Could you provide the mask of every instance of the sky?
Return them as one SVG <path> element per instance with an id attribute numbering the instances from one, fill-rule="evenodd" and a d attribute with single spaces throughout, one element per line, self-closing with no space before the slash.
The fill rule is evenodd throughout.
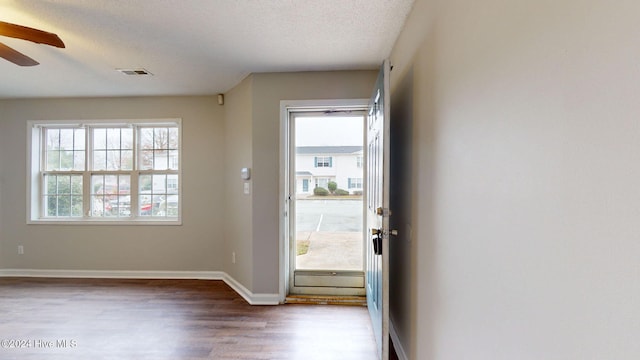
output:
<path id="1" fill-rule="evenodd" d="M 351 117 L 326 116 L 324 117 L 295 117 L 296 146 L 363 146 L 363 141 L 364 120 L 363 116 Z"/>

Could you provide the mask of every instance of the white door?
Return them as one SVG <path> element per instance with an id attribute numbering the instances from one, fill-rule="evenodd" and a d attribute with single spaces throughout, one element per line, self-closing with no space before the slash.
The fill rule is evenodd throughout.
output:
<path id="1" fill-rule="evenodd" d="M 379 74 L 369 105 L 367 123 L 367 147 L 368 153 L 366 183 L 367 181 L 367 219 L 368 239 L 366 249 L 366 286 L 367 302 L 380 358 L 384 360 L 388 359 L 389 345 L 388 265 L 389 261 L 388 247 L 389 235 L 389 170 L 389 74 L 390 70 L 388 61 L 385 61 Z"/>

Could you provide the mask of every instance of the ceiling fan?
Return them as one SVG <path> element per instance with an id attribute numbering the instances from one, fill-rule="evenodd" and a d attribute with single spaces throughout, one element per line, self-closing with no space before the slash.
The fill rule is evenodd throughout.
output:
<path id="1" fill-rule="evenodd" d="M 65 48 L 65 44 L 63 42 L 56 34 L 32 28 L 9 23 L 0 21 L 0 35 L 30 41 L 35 43 L 44 44 L 61 48 Z M 0 57 L 1 57 L 20 66 L 34 66 L 39 64 L 38 62 L 31 58 L 0 42 Z"/>

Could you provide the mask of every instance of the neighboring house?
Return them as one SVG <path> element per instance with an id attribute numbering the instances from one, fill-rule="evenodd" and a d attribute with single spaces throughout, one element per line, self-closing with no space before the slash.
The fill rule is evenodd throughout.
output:
<path id="1" fill-rule="evenodd" d="M 304 146 L 300 147 L 296 147 L 296 194 L 312 194 L 315 187 L 321 187 L 327 189 L 329 181 L 335 181 L 339 189 L 347 190 L 352 194 L 361 193 L 363 189 L 363 150 L 362 146 Z"/>

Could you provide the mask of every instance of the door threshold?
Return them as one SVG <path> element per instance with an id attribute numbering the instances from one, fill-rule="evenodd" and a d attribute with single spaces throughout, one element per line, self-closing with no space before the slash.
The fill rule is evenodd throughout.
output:
<path id="1" fill-rule="evenodd" d="M 288 295 L 285 300 L 285 304 L 297 304 L 320 305 L 339 305 L 362 306 L 367 306 L 367 301 L 365 296 L 336 296 L 314 295 Z"/>

